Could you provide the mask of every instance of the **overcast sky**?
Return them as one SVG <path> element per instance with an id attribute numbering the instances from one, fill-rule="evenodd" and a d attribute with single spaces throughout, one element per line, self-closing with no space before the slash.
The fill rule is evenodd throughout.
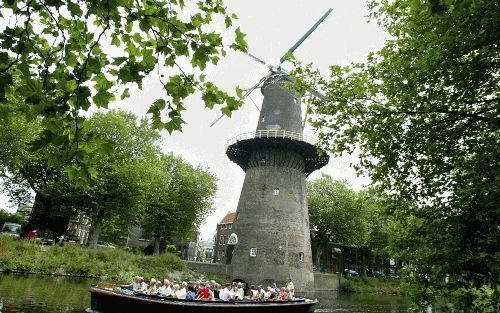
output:
<path id="1" fill-rule="evenodd" d="M 378 50 L 383 44 L 388 35 L 373 22 L 368 23 L 367 10 L 365 0 L 257 0 L 248 1 L 236 0 L 224 0 L 229 10 L 237 14 L 239 18 L 236 23 L 247 36 L 250 52 L 271 64 L 276 64 L 279 59 L 329 8 L 334 9 L 332 13 L 318 28 L 295 52 L 296 58 L 306 63 L 313 62 L 315 66 L 327 73 L 329 65 L 335 64 L 346 65 L 353 61 L 362 61 L 370 51 Z M 218 176 L 218 190 L 215 200 L 215 211 L 200 228 L 202 239 L 208 239 L 214 235 L 217 222 L 221 220 L 227 212 L 236 210 L 245 172 L 225 156 L 225 145 L 228 139 L 240 133 L 254 131 L 257 123 L 258 111 L 250 100 L 230 118 L 224 118 L 213 127 L 208 127 L 220 115 L 219 111 L 205 109 L 200 99 L 196 97 L 190 97 L 183 119 L 187 122 L 182 131 L 171 135 L 163 134 L 163 150 L 181 156 L 192 164 L 199 164 L 208 168 Z M 236 85 L 247 88 L 256 83 L 268 70 L 242 53 L 231 52 L 215 67 L 210 68 L 207 77 L 213 80 L 223 89 L 233 90 Z M 129 110 L 143 117 L 150 104 L 156 99 L 165 95 L 156 77 L 149 77 L 144 83 L 143 90 L 131 90 L 131 98 L 112 106 Z M 347 157 L 331 159 L 329 165 L 311 175 L 310 180 L 319 177 L 322 173 L 326 173 L 338 179 L 346 179 L 356 190 L 369 183 L 369 178 L 357 176 L 349 164 L 356 161 L 355 157 Z M 252 93 L 252 97 L 260 107 L 262 101 L 262 93 L 258 90 Z M 5 207 L 7 198 L 0 194 L 0 207 Z M 306 129 L 306 133 L 313 134 L 312 129 Z"/>

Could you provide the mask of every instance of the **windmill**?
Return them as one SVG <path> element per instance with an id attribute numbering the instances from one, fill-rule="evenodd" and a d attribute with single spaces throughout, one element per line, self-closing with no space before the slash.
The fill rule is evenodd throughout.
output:
<path id="1" fill-rule="evenodd" d="M 287 56 L 295 51 L 316 29 L 329 15 L 333 11 L 330 7 L 323 15 L 296 43 L 286 51 L 286 53 L 281 57 L 277 66 L 270 65 L 260 58 L 248 52 L 247 55 L 257 62 L 260 63 L 269 68 L 268 74 L 263 77 L 254 85 L 248 89 L 246 91 L 243 97 L 243 99 L 250 97 L 251 93 L 255 90 L 260 87 L 270 79 L 276 76 L 294 83 L 295 79 L 291 76 L 289 72 L 285 70 L 281 67 L 283 63 L 287 60 Z M 324 95 L 320 92 L 312 88 L 308 88 L 309 92 L 321 100 L 325 99 Z M 224 117 L 224 115 L 221 115 L 209 126 L 212 127 Z M 305 126 L 306 117 L 304 118 L 303 127 Z"/>
<path id="2" fill-rule="evenodd" d="M 260 87 L 264 96 L 255 132 L 240 134 L 229 140 L 226 149 L 226 156 L 245 171 L 245 177 L 241 191 L 230 241 L 224 259 L 231 277 L 257 285 L 268 285 L 272 282 L 282 285 L 288 277 L 292 277 L 297 290 L 312 290 L 314 285 L 307 199 L 306 177 L 326 165 L 330 157 L 309 138 L 303 135 L 303 127 L 300 96 L 288 88 L 286 82 L 293 82 L 293 78 L 281 66 L 289 53 L 294 52 L 331 12 L 331 8 L 284 55 L 277 66 L 269 66 L 262 60 L 250 54 L 253 59 L 269 67 L 269 72 L 247 91 L 244 96 L 248 98 L 254 90 Z M 321 93 L 313 89 L 308 89 L 311 94 L 323 99 Z"/>

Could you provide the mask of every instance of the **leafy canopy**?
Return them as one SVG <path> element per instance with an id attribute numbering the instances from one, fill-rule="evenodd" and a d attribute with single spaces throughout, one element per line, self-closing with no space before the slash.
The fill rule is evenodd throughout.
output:
<path id="1" fill-rule="evenodd" d="M 229 115 L 241 105 L 241 90 L 237 89 L 235 98 L 205 79 L 204 71 L 209 63 L 216 64 L 227 53 L 228 49 L 246 51 L 247 47 L 243 33 L 232 25 L 237 15 L 228 13 L 221 0 L 204 0 L 185 4 L 184 0 L 97 0 L 93 1 L 73 0 L 6 0 L 0 11 L 0 24 L 6 25 L 0 37 L 0 104 L 6 102 L 10 93 L 34 109 L 34 115 L 44 117 L 44 130 L 36 146 L 41 147 L 49 142 L 67 150 L 67 154 L 61 155 L 60 159 L 76 159 L 82 166 L 75 166 L 74 172 L 81 176 L 92 176 L 91 165 L 85 167 L 87 150 L 81 139 L 82 112 L 95 108 L 107 108 L 110 102 L 130 96 L 130 87 L 135 85 L 142 89 L 142 82 L 147 75 L 157 75 L 165 90 L 165 96 L 151 104 L 149 111 L 155 128 L 172 131 L 181 129 L 183 123 L 182 114 L 189 96 L 199 91 L 207 108 L 212 108 L 218 105 L 224 114 Z M 211 31 L 218 20 L 223 20 L 226 28 L 234 30 L 234 42 L 222 37 L 222 32 Z"/>

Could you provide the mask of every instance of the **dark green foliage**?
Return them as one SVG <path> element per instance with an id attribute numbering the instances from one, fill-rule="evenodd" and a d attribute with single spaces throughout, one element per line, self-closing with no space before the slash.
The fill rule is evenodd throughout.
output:
<path id="1" fill-rule="evenodd" d="M 392 35 L 380 51 L 370 54 L 366 62 L 353 64 L 346 67 L 332 66 L 330 75 L 327 79 L 309 67 L 298 66 L 295 74 L 299 79 L 296 87 L 302 88 L 312 82 L 327 93 L 326 103 L 311 100 L 312 125 L 319 129 L 323 145 L 337 154 L 359 150 L 361 165 L 359 170 L 371 176 L 376 186 L 390 196 L 392 203 L 387 205 L 392 227 L 390 246 L 392 256 L 406 262 L 411 296 L 419 307 L 424 308 L 437 301 L 448 302 L 458 311 L 481 311 L 475 307 L 476 294 L 483 296 L 489 294 L 478 290 L 494 290 L 498 284 L 500 257 L 499 247 L 500 233 L 498 226 L 500 197 L 499 170 L 500 149 L 498 144 L 499 124 L 499 88 L 500 2 L 496 0 L 437 0 L 433 1 L 407 0 L 385 1 L 369 1 L 372 16 Z"/>
<path id="2" fill-rule="evenodd" d="M 78 179 L 83 183 L 96 173 L 93 164 L 88 164 L 88 155 L 95 153 L 86 145 L 93 145 L 89 139 L 83 142 L 81 129 L 82 111 L 87 111 L 91 108 L 105 108 L 118 97 L 124 99 L 130 95 L 129 88 L 136 85 L 140 90 L 144 78 L 149 75 L 157 75 L 165 90 L 164 99 L 159 99 L 151 105 L 149 112 L 152 117 L 154 127 L 170 131 L 180 130 L 183 124 L 182 113 L 185 109 L 185 100 L 198 90 L 209 109 L 219 104 L 223 113 L 229 115 L 241 105 L 241 92 L 234 97 L 218 89 L 213 83 L 206 81 L 203 73 L 208 63 L 215 64 L 230 50 L 246 51 L 247 47 L 242 31 L 232 26 L 237 15 L 228 13 L 221 0 L 203 0 L 186 7 L 183 1 L 169 0 L 138 1 L 130 0 L 99 0 L 93 1 L 67 0 L 53 1 L 14 0 L 3 2 L 1 21 L 5 28 L 0 39 L 0 104 L 6 102 L 13 95 L 33 109 L 32 115 L 44 118 L 44 133 L 36 142 L 36 147 L 41 148 L 50 143 L 67 152 L 53 155 L 53 160 L 61 162 L 77 160 L 68 171 L 70 179 Z M 208 31 L 217 19 L 223 19 L 227 28 L 234 30 L 234 42 L 215 31 Z M 184 69 L 179 64 L 192 64 Z"/>
<path id="3" fill-rule="evenodd" d="M 400 285 L 401 283 L 400 279 L 390 278 L 361 277 L 344 277 L 345 281 L 344 287 L 342 288 L 342 292 L 351 293 L 349 292 L 360 293 L 365 293 L 388 294 L 403 294 L 403 290 Z"/>

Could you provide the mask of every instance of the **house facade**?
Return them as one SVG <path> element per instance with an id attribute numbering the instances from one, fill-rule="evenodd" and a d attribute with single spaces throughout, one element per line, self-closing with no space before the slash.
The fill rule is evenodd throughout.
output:
<path id="1" fill-rule="evenodd" d="M 213 256 L 215 263 L 226 263 L 226 259 L 228 243 L 229 238 L 232 233 L 232 227 L 236 217 L 236 213 L 229 212 L 217 225 L 216 235 L 215 240 L 215 244 Z"/>

